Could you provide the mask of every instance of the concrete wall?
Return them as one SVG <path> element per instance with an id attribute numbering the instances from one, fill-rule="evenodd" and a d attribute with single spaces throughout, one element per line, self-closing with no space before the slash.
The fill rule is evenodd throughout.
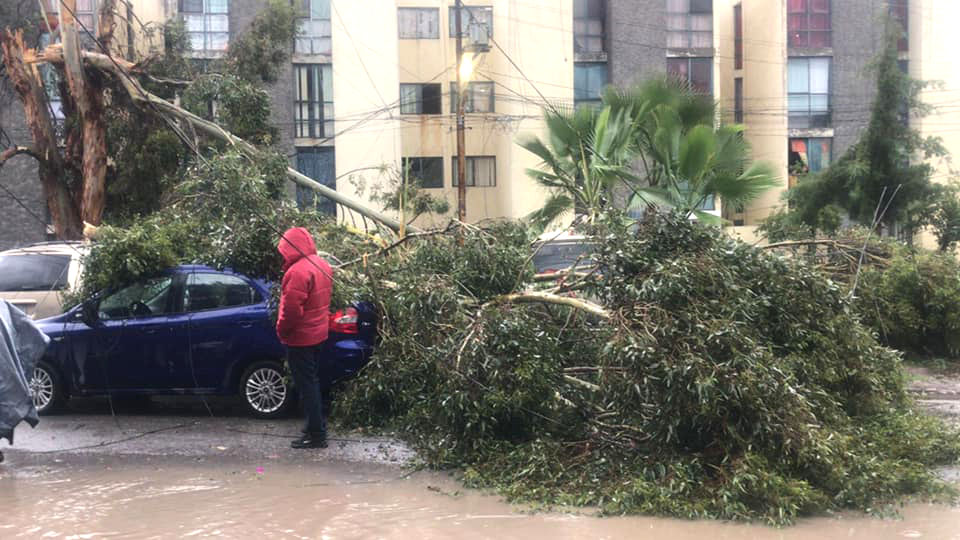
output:
<path id="1" fill-rule="evenodd" d="M 833 42 L 831 76 L 831 107 L 833 111 L 833 159 L 838 158 L 855 142 L 869 123 L 872 103 L 876 94 L 875 76 L 867 67 L 881 50 L 884 31 L 881 17 L 887 8 L 885 0 L 859 0 L 854 2 L 833 0 L 832 7 Z"/>
<path id="2" fill-rule="evenodd" d="M 666 27 L 665 10 L 666 0 L 608 0 L 607 14 L 608 50 L 610 83 L 622 87 L 666 72 Z"/>
<path id="3" fill-rule="evenodd" d="M 46 227 L 46 207 L 37 171 L 37 163 L 32 157 L 21 155 L 8 160 L 0 170 L 0 184 L 7 190 L 0 190 L 0 250 L 16 247 L 47 240 Z M 22 107 L 13 95 L 7 96 L 1 89 L 0 91 L 0 123 L 14 145 L 31 145 L 32 139 L 24 123 Z"/>

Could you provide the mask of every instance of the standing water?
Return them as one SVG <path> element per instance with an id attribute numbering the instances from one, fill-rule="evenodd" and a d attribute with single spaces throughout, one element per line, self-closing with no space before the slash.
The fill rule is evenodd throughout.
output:
<path id="1" fill-rule="evenodd" d="M 7 463 L 0 466 L 0 538 L 65 538 L 80 539 L 106 537 L 165 538 L 220 536 L 228 538 L 407 539 L 471 538 L 524 539 L 636 538 L 705 539 L 889 539 L 918 538 L 960 540 L 960 508 L 917 504 L 902 508 L 901 519 L 879 519 L 860 514 L 801 520 L 796 526 L 780 529 L 751 525 L 641 517 L 603 518 L 559 512 L 527 513 L 492 496 L 464 490 L 446 476 L 432 473 L 405 474 L 402 468 L 340 462 L 302 464 L 274 462 L 248 464 L 203 460 L 188 464 L 159 461 L 124 463 L 116 458 L 92 457 L 70 463 L 52 459 L 49 465 Z"/>

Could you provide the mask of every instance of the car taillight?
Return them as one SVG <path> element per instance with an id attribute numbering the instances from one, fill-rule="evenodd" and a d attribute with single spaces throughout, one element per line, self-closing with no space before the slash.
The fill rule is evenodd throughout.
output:
<path id="1" fill-rule="evenodd" d="M 329 331 L 345 334 L 359 334 L 358 317 L 358 312 L 356 308 L 351 307 L 344 310 L 338 311 L 331 315 Z"/>

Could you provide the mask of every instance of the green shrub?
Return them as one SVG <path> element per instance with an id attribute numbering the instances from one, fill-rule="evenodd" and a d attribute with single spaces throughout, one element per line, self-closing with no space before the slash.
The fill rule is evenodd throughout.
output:
<path id="1" fill-rule="evenodd" d="M 960 265 L 952 255 L 919 250 L 915 252 L 900 250 L 893 257 L 888 268 L 872 267 L 864 270 L 857 292 L 857 305 L 865 323 L 875 330 L 882 341 L 898 349 L 923 355 L 960 356 Z"/>

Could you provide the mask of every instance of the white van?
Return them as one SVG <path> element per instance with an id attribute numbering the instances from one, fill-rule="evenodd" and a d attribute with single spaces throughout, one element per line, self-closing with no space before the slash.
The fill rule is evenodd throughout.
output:
<path id="1" fill-rule="evenodd" d="M 0 298 L 6 300 L 36 320 L 62 314 L 62 291 L 77 288 L 81 274 L 82 256 L 87 252 L 87 246 L 81 242 L 48 242 L 0 252 Z"/>

